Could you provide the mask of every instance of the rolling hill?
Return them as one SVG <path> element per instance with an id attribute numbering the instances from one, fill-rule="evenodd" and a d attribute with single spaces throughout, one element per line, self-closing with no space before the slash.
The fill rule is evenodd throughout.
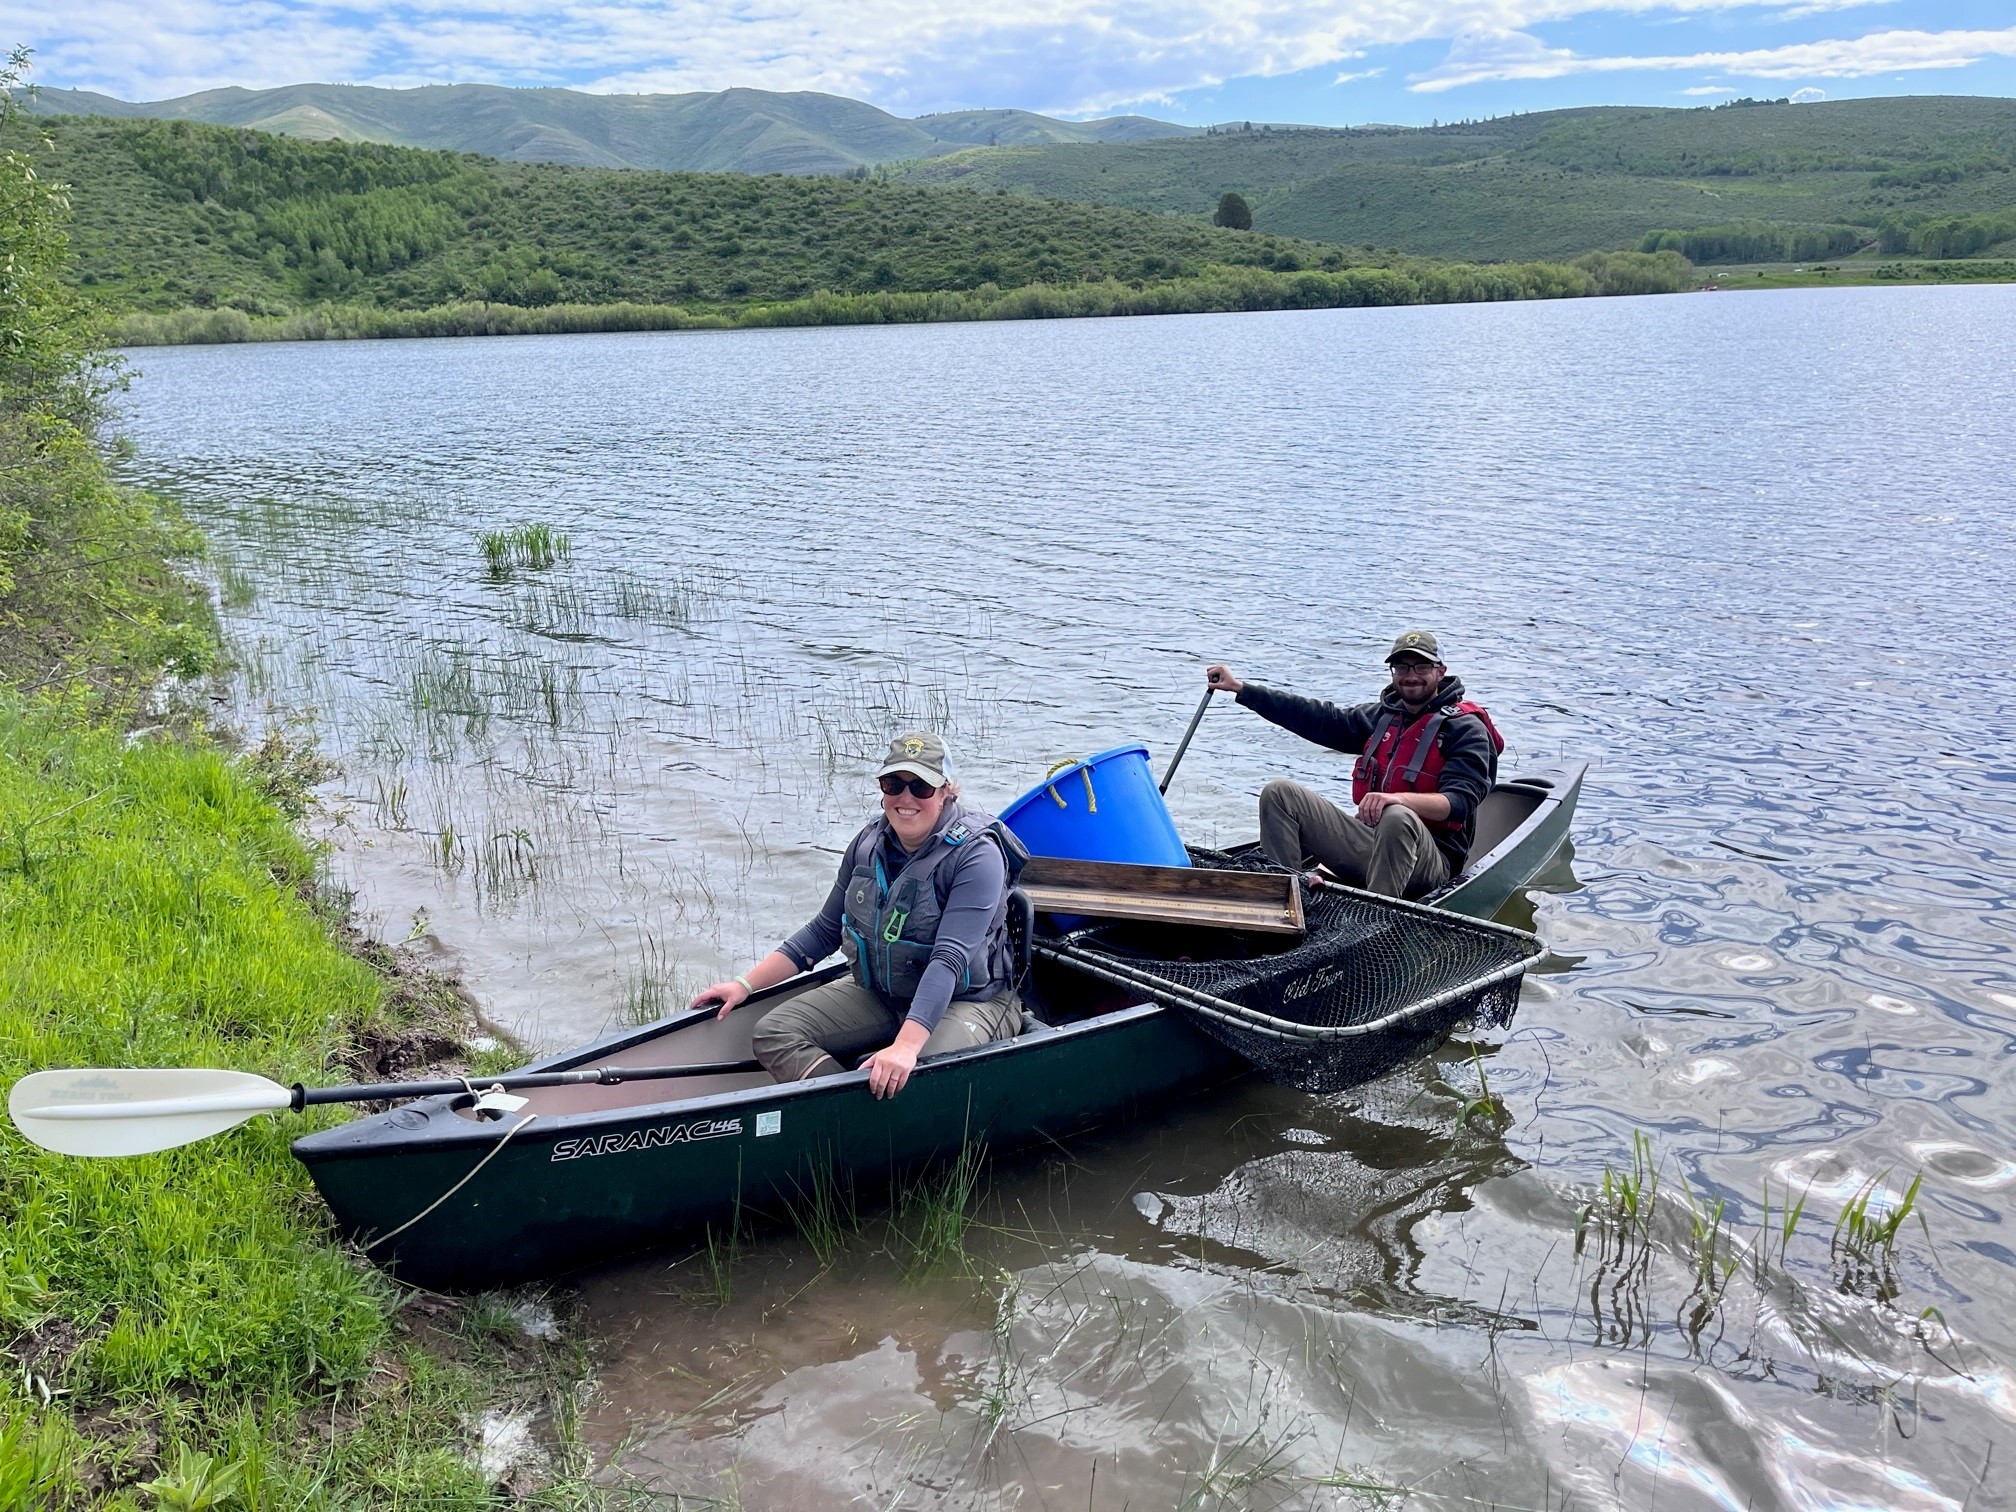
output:
<path id="1" fill-rule="evenodd" d="M 799 298 L 814 291 L 930 291 L 1183 277 L 1217 265 L 1293 270 L 1367 261 L 1357 253 L 1292 238 L 1262 236 L 1116 207 L 847 178 L 676 173 L 567 167 L 368 144 L 304 141 L 236 128 L 84 116 L 40 121 L 52 144 L 45 171 L 70 185 L 74 277 L 120 311 L 232 305 L 255 314 L 278 314 L 328 301 L 407 310 L 472 299 L 529 307 L 558 303 L 710 304 Z"/>
<path id="2" fill-rule="evenodd" d="M 1015 145 L 945 154 L 898 166 L 894 176 L 916 183 L 954 183 L 1188 215 L 1207 216 L 1225 191 L 1239 192 L 1251 203 L 1256 229 L 1320 240 L 1397 248 L 1417 254 L 1482 260 L 1559 257 L 1590 248 L 1635 247 L 1647 232 L 1753 221 L 1876 228 L 1885 221 L 2003 211 L 2016 206 L 2016 99 L 1918 97 L 1694 109 L 1594 108 L 1549 112 L 1431 128 L 1261 129 L 1132 143 Z"/>
<path id="3" fill-rule="evenodd" d="M 1691 265 L 1675 250 L 1489 268 L 1339 247 L 1110 206 L 855 177 L 680 173 L 571 167 L 365 143 L 309 141 L 234 127 L 93 116 L 51 118 L 9 131 L 39 155 L 37 171 L 64 184 L 72 212 L 68 276 L 113 319 L 129 343 L 853 323 L 1312 308 L 1664 292 L 1691 286 Z"/>
<path id="4" fill-rule="evenodd" d="M 343 85 L 305 84 L 265 90 L 219 89 L 170 100 L 136 104 L 84 91 L 41 88 L 25 103 L 36 114 L 179 120 L 243 127 L 309 139 L 369 142 L 477 153 L 513 162 L 547 162 L 589 167 L 814 175 L 844 173 L 858 168 L 971 147 L 1121 143 L 1187 135 L 1192 129 L 1135 116 L 1071 123 L 1020 110 L 970 110 L 905 120 L 852 99 L 816 93 L 776 93 L 750 89 L 671 95 L 599 95 L 561 89 L 523 89 L 469 84 L 390 89 Z"/>

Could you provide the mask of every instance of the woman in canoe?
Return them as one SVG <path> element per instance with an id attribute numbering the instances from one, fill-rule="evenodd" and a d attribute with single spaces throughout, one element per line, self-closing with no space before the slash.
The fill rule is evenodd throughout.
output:
<path id="1" fill-rule="evenodd" d="M 844 1072 L 844 1059 L 874 1052 L 862 1063 L 876 1097 L 892 1097 L 904 1087 L 918 1060 L 1020 1033 L 1022 1013 L 1006 924 L 1009 888 L 1027 853 L 998 820 L 962 807 L 944 741 L 934 734 L 915 732 L 896 737 L 878 774 L 882 812 L 847 845 L 834 886 L 818 916 L 743 974 L 697 993 L 692 1006 L 718 1004 L 723 1017 L 756 991 L 784 982 L 841 949 L 853 976 L 809 990 L 768 1013 L 753 1030 L 753 1053 L 779 1082 Z"/>

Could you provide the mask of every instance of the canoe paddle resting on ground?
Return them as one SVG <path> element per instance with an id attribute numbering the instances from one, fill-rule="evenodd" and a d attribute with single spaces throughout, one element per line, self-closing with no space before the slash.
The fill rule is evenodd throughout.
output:
<path id="1" fill-rule="evenodd" d="M 1010 889 L 1028 851 L 997 819 L 962 808 L 946 745 L 935 733 L 913 732 L 897 736 L 877 777 L 883 811 L 846 846 L 835 884 L 818 916 L 742 975 L 706 988 L 691 1001 L 694 1008 L 717 1004 L 722 1018 L 757 992 L 809 971 L 837 950 L 846 954 L 852 975 L 822 986 L 769 1013 L 754 1032 L 753 1053 L 780 1083 L 837 1074 L 848 1069 L 841 1059 L 862 1056 L 876 1097 L 894 1097 L 906 1084 L 920 1059 L 1015 1036 L 1023 1023 L 1007 923 Z"/>
<path id="2" fill-rule="evenodd" d="M 1346 811 L 1306 786 L 1282 779 L 1267 783 L 1258 800 L 1262 850 L 1275 864 L 1300 870 L 1318 862 L 1346 882 L 1389 896 L 1418 898 L 1461 874 L 1476 836 L 1476 810 L 1495 786 L 1497 756 L 1505 746 L 1485 708 L 1466 699 L 1462 681 L 1446 672 L 1435 635 L 1415 629 L 1397 637 L 1387 658 L 1391 678 L 1377 700 L 1348 708 L 1242 681 L 1221 663 L 1207 668 L 1207 683 L 1268 720 L 1318 744 L 1355 756 L 1351 810 Z"/>

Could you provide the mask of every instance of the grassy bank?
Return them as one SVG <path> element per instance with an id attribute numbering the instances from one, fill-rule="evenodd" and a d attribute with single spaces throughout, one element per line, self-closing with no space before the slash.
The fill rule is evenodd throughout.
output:
<path id="1" fill-rule="evenodd" d="M 1285 273 L 1251 268 L 1213 268 L 1203 276 L 1135 285 L 1119 282 L 926 293 L 817 294 L 793 301 L 700 309 L 649 304 L 557 305 L 533 308 L 487 303 L 465 303 L 411 311 L 335 305 L 285 317 L 257 317 L 238 310 L 196 309 L 126 315 L 114 327 L 117 342 L 133 346 L 253 341 L 822 326 L 1369 307 L 1672 292 L 1694 286 L 1693 269 L 1676 254 L 1589 254 L 1570 263 L 1479 266 L 1428 263 Z"/>
<path id="2" fill-rule="evenodd" d="M 486 1506 L 492 1483 L 462 1447 L 493 1389 L 452 1357 L 494 1352 L 484 1338 L 400 1326 L 409 1297 L 328 1239 L 324 1215 L 287 1144 L 305 1121 L 273 1118 L 181 1150 L 115 1162 L 59 1158 L 0 1133 L 0 1339 L 18 1364 L 0 1397 L 0 1506 L 85 1506 L 159 1480 L 150 1503 L 172 1507 L 204 1477 L 237 1485 L 238 1504 L 266 1509 L 345 1503 Z M 40 1067 L 91 1064 L 238 1067 L 284 1080 L 350 1079 L 362 1048 L 407 1034 L 419 1003 L 345 949 L 308 900 L 313 863 L 286 810 L 288 767 L 243 760 L 187 737 L 134 738 L 76 705 L 2 694 L 0 710 L 0 1083 Z"/>
<path id="3" fill-rule="evenodd" d="M 182 570 L 197 543 L 162 504 L 118 487 L 96 439 L 102 403 L 114 381 L 87 311 L 64 284 L 64 205 L 31 153 L 0 152 L 0 432 L 0 1084 L 41 1067 L 90 1064 L 236 1067 L 287 1080 L 402 1069 L 400 1057 L 443 1047 L 438 1023 L 460 1015 L 444 984 L 399 972 L 388 951 L 356 951 L 314 900 L 313 857 L 296 829 L 309 772 L 278 745 L 238 757 L 173 718 L 160 679 L 201 675 L 216 652 L 206 599 Z M 504 1389 L 536 1401 L 572 1363 L 523 1333 L 499 1306 L 438 1306 L 395 1287 L 330 1238 L 325 1216 L 286 1146 L 299 1121 L 265 1120 L 179 1151 L 97 1162 L 48 1155 L 0 1124 L 0 1509 L 490 1505 L 498 1469 L 470 1455 L 471 1427 Z"/>

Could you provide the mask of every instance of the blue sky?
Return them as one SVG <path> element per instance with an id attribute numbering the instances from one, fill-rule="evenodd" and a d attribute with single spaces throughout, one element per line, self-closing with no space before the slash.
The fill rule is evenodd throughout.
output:
<path id="1" fill-rule="evenodd" d="M 396 85 L 468 81 L 644 93 L 751 87 L 822 90 L 868 100 L 902 115 L 962 107 L 1014 106 L 1074 116 L 1136 111 L 1190 123 L 1242 120 L 1328 124 L 1421 123 L 1593 103 L 1705 104 L 1739 95 L 1810 98 L 1943 93 L 2016 95 L 2016 0 L 1608 0 L 990 0 L 477 0 L 69 0 L 0 0 L 0 37 L 34 46 L 39 81 L 149 100 L 225 85 L 260 87 L 312 80 Z"/>

